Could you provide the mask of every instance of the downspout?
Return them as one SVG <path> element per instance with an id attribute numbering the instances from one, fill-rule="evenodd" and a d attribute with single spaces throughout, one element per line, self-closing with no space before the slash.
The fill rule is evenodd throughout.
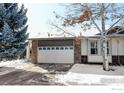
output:
<path id="1" fill-rule="evenodd" d="M 89 55 L 89 51 L 88 53 L 89 48 L 88 39 L 87 37 L 87 64 L 89 60 L 88 61 Z"/>

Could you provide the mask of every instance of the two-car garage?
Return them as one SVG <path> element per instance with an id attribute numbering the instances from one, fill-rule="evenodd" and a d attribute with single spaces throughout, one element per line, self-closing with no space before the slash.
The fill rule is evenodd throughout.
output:
<path id="1" fill-rule="evenodd" d="M 74 49 L 75 51 L 74 42 L 74 38 L 46 38 L 36 39 L 38 38 L 34 39 L 35 38 L 31 39 L 31 59 L 33 63 L 60 63 L 69 64 L 73 64 L 75 59 L 74 58 Z"/>
<path id="2" fill-rule="evenodd" d="M 45 46 L 43 47 L 38 47 L 38 55 L 37 58 L 38 56 L 37 60 L 38 58 L 38 63 L 74 63 L 74 50 L 73 46 Z"/>

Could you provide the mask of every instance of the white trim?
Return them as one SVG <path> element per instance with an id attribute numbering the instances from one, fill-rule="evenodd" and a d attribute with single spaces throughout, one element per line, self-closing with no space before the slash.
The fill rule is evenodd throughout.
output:
<path id="1" fill-rule="evenodd" d="M 95 55 L 95 56 L 99 55 L 99 43 L 98 39 L 89 39 L 88 42 L 88 53 L 90 56 L 94 56 Z M 91 45 L 90 47 L 91 43 L 92 42 L 94 42 L 92 41 L 97 42 L 97 54 L 92 54 L 91 53 Z"/>
<path id="2" fill-rule="evenodd" d="M 101 52 L 101 43 L 102 43 L 100 39 L 98 38 L 88 38 L 88 47 L 87 45 L 88 50 L 87 48 L 88 54 L 88 63 L 102 63 L 103 62 L 103 58 Z M 98 54 L 90 54 L 90 42 L 92 41 L 97 41 L 97 44 Z M 110 64 L 112 61 L 112 59 L 111 52 L 112 54 L 111 49 L 110 41 L 111 43 L 110 38 L 108 38 L 109 42 L 109 55 L 108 56 Z"/>

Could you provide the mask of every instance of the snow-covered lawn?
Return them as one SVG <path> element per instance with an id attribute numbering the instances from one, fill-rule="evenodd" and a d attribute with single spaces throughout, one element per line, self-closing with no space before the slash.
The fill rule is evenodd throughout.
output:
<path id="1" fill-rule="evenodd" d="M 102 69 L 102 65 L 94 65 L 96 64 L 91 65 L 81 64 L 77 64 L 73 65 L 71 69 L 69 65 L 64 65 L 63 67 L 60 63 L 60 65 L 51 65 L 47 64 L 43 65 L 36 65 L 26 61 L 27 60 L 14 60 L 12 61 L 5 61 L 0 62 L 0 84 L 35 84 L 33 85 L 37 84 L 42 85 L 42 84 L 53 85 L 90 85 L 123 85 L 124 87 L 124 66 L 111 66 L 112 71 L 105 71 Z"/>
<path id="2" fill-rule="evenodd" d="M 36 66 L 36 65 L 26 61 L 27 60 L 13 60 L 11 61 L 1 61 L 0 63 L 0 67 L 12 67 L 16 69 L 21 69 L 27 71 L 38 72 L 43 73 L 47 73 L 48 71 L 38 66 Z M 11 71 L 10 69 L 9 71 Z M 6 71 L 7 71 L 7 70 L 6 69 Z"/>
<path id="3" fill-rule="evenodd" d="M 111 70 L 112 69 L 115 71 L 110 70 L 112 71 L 105 71 L 102 69 L 102 65 L 89 65 L 79 64 L 75 64 L 69 71 L 66 75 L 56 75 L 56 77 L 57 81 L 55 82 L 63 83 L 65 85 L 124 85 L 124 66 L 111 66 Z"/>

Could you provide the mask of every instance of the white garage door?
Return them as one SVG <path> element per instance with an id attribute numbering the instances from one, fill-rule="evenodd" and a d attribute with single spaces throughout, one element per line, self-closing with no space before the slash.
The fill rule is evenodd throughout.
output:
<path id="1" fill-rule="evenodd" d="M 50 47 L 38 47 L 38 63 L 74 63 L 74 50 L 73 46 L 54 46 Z"/>

